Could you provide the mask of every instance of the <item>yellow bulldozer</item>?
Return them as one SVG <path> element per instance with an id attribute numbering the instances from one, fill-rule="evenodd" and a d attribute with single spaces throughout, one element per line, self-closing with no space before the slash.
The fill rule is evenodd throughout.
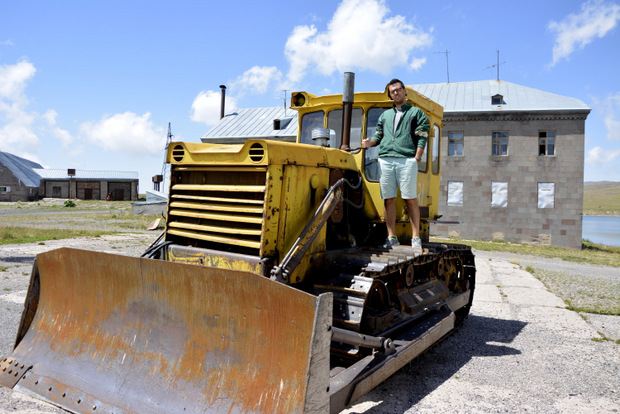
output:
<path id="1" fill-rule="evenodd" d="M 35 396 L 70 411 L 80 413 L 278 413 L 336 413 L 344 409 L 462 324 L 470 311 L 475 283 L 474 255 L 467 245 L 429 242 L 429 226 L 438 221 L 440 136 L 443 108 L 407 87 L 408 102 L 426 112 L 432 129 L 419 171 L 418 185 L 423 253 L 418 255 L 404 242 L 412 237 L 404 204 L 399 198 L 397 224 L 401 246 L 385 248 L 386 229 L 378 183 L 377 148 L 361 149 L 361 140 L 373 135 L 379 115 L 393 104 L 386 92 L 354 93 L 346 78 L 344 94 L 318 96 L 299 91 L 291 95 L 291 108 L 298 111 L 298 134 L 296 143 L 254 139 L 235 145 L 171 142 L 166 158 L 171 167 L 165 231 L 139 258 L 64 248 L 37 255 L 13 353 L 0 359 L 0 384 Z"/>

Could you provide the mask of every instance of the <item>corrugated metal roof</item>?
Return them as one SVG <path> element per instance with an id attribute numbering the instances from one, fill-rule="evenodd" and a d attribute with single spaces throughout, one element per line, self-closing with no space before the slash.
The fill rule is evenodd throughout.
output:
<path id="1" fill-rule="evenodd" d="M 530 111 L 591 110 L 586 104 L 578 99 L 555 94 L 501 80 L 486 80 L 478 81 L 409 85 L 415 90 L 443 106 L 444 113 L 471 112 Z M 250 138 L 268 138 L 282 136 L 288 136 L 297 137 L 297 111 L 288 109 L 286 115 L 293 118 L 285 130 L 273 130 L 273 119 L 284 118 L 284 110 L 281 106 L 268 108 L 251 108 L 239 109 L 234 113 L 228 115 L 202 137 L 202 141 L 229 140 L 233 143 L 235 139 L 244 140 Z M 502 105 L 493 105 L 491 98 L 497 94 L 502 95 L 503 101 Z"/>
<path id="2" fill-rule="evenodd" d="M 45 169 L 41 168 L 33 170 L 39 174 L 41 178 L 45 179 L 68 180 L 69 178 L 74 179 L 87 179 L 110 180 L 136 180 L 140 177 L 138 171 L 113 171 L 107 170 L 101 171 L 85 170 L 75 169 L 75 175 L 70 177 L 67 169 Z"/>
<path id="3" fill-rule="evenodd" d="M 237 109 L 236 112 L 227 115 L 223 118 L 210 130 L 200 139 L 207 140 L 217 138 L 271 138 L 296 136 L 297 126 L 297 111 L 280 107 L 269 107 L 265 108 L 249 108 Z M 274 130 L 273 119 L 290 120 L 284 129 Z"/>
<path id="4" fill-rule="evenodd" d="M 6 152 L 0 152 L 0 163 L 9 169 L 15 177 L 28 187 L 39 187 L 41 178 L 34 169 L 43 167 L 39 164 L 25 159 Z"/>
<path id="5" fill-rule="evenodd" d="M 578 99 L 555 94 L 501 80 L 487 80 L 479 81 L 410 85 L 414 90 L 444 106 L 444 112 L 477 112 L 482 111 L 486 112 L 501 111 L 532 111 L 569 110 L 591 110 L 586 104 Z M 493 105 L 491 98 L 497 94 L 502 95 L 504 103 L 500 105 Z"/>

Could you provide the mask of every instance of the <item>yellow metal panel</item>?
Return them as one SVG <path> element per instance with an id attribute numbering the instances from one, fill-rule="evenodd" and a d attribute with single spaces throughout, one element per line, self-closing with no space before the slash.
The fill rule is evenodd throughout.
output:
<path id="1" fill-rule="evenodd" d="M 244 228 L 237 228 L 223 227 L 211 226 L 195 224 L 179 222 L 171 222 L 168 227 L 180 228 L 184 229 L 195 230 L 203 232 L 209 232 L 224 233 L 246 235 L 257 236 L 261 236 L 261 230 L 255 230 Z"/>
<path id="2" fill-rule="evenodd" d="M 223 214 L 200 213 L 192 210 L 169 209 L 169 216 L 191 217 L 195 218 L 208 219 L 229 221 L 249 223 L 258 224 L 262 224 L 262 217 L 255 217 L 247 216 L 236 214 L 229 214 L 231 215 Z"/>
<path id="3" fill-rule="evenodd" d="M 171 187 L 173 191 L 181 191 L 185 190 L 196 191 L 212 191 L 235 192 L 265 192 L 265 186 L 257 185 L 217 185 L 209 184 L 211 185 L 203 184 L 175 184 Z"/>
<path id="4" fill-rule="evenodd" d="M 264 204 L 264 200 L 257 200 L 242 198 L 229 198 L 219 197 L 203 196 L 183 195 L 177 194 L 173 194 L 169 197 L 172 199 L 186 200 L 207 201 L 211 201 L 225 203 L 232 203 L 255 204 Z"/>
<path id="5" fill-rule="evenodd" d="M 262 214 L 263 210 L 261 207 L 252 207 L 245 205 L 241 205 L 243 206 L 228 204 L 224 205 L 220 204 L 200 203 L 180 202 L 171 202 L 170 207 L 172 208 L 204 210 L 212 210 L 226 212 L 239 212 L 253 214 Z"/>
<path id="6" fill-rule="evenodd" d="M 260 242 L 253 241 L 237 238 L 225 237 L 217 236 L 206 234 L 187 231 L 183 231 L 174 229 L 168 229 L 167 233 L 174 235 L 196 239 L 204 240 L 214 242 L 235 245 L 257 249 L 261 248 L 260 247 Z"/>

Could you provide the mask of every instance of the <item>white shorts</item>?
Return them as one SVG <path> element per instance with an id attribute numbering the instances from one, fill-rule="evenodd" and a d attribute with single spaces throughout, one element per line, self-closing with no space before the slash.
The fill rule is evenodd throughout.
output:
<path id="1" fill-rule="evenodd" d="M 417 198 L 417 186 L 418 164 L 415 158 L 384 157 L 386 158 L 379 158 L 379 164 L 381 172 L 380 183 L 380 191 L 382 199 L 397 198 L 397 190 L 400 189 L 402 198 L 406 200 Z"/>

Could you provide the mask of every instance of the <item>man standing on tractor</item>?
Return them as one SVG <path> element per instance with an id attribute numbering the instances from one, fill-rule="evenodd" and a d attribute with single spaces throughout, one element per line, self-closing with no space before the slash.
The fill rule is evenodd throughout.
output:
<path id="1" fill-rule="evenodd" d="M 379 145 L 379 163 L 381 172 L 380 185 L 381 198 L 384 199 L 385 217 L 388 236 L 384 246 L 391 247 L 400 245 L 396 232 L 396 204 L 397 190 L 400 189 L 402 197 L 406 204 L 412 232 L 412 239 L 411 244 L 416 255 L 422 253 L 421 240 L 419 236 L 420 215 L 417 199 L 417 184 L 418 164 L 422 158 L 427 141 L 430 127 L 427 117 L 423 111 L 407 103 L 406 89 L 402 81 L 393 78 L 388 84 L 388 97 L 394 101 L 394 107 L 387 110 L 379 117 L 374 137 L 363 139 L 362 146 L 366 148 Z"/>

